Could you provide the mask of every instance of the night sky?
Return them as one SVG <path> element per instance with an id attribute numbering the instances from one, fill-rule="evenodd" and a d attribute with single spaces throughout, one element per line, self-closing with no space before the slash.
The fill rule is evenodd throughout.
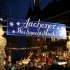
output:
<path id="1" fill-rule="evenodd" d="M 3 16 L 7 15 L 7 18 L 10 17 L 18 19 L 26 19 L 26 16 L 28 12 L 30 6 L 31 4 L 31 8 L 33 11 L 34 7 L 33 4 L 33 0 L 0 0 L 0 5 L 1 7 L 0 8 L 1 16 L 5 17 Z M 40 10 L 42 11 L 48 4 L 52 2 L 52 0 L 40 0 Z M 61 0 L 56 0 L 59 1 Z"/>

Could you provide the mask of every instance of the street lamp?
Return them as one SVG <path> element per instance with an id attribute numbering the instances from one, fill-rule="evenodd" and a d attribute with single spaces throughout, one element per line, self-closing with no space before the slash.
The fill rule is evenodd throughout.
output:
<path id="1" fill-rule="evenodd" d="M 1 21 L 4 19 L 0 18 Z"/>
<path id="2" fill-rule="evenodd" d="M 7 20 L 3 20 L 3 18 L 0 18 L 0 22 L 1 21 L 7 22 Z"/>

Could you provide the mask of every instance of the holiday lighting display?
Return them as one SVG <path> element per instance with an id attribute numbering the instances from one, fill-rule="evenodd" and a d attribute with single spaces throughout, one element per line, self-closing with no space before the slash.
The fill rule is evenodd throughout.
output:
<path id="1" fill-rule="evenodd" d="M 7 42 L 5 38 L 3 37 L 4 33 L 2 25 L 0 25 L 0 70 L 4 65 L 4 61 L 5 63 L 4 58 L 6 58 L 5 52 L 4 48 L 5 48 Z"/>
<path id="2" fill-rule="evenodd" d="M 5 38 L 3 37 L 4 33 L 2 25 L 0 25 L 0 49 L 4 49 L 5 46 L 7 42 Z"/>

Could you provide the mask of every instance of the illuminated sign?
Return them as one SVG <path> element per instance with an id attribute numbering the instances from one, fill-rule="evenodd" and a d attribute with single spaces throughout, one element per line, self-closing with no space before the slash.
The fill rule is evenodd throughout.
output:
<path id="1" fill-rule="evenodd" d="M 39 37 L 52 38 L 59 38 L 66 39 L 66 28 L 65 24 L 56 23 L 48 22 L 35 21 L 31 21 L 30 19 L 25 20 L 21 20 L 17 19 L 19 20 L 15 19 L 8 19 L 7 28 L 7 35 L 11 35 L 20 36 L 28 36 Z"/>

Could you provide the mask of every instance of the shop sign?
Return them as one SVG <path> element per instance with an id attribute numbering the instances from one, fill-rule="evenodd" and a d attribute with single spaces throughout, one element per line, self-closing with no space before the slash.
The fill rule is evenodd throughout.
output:
<path id="1" fill-rule="evenodd" d="M 7 35 L 11 35 L 20 36 L 27 36 L 38 37 L 51 38 L 57 38 L 66 39 L 66 28 L 65 24 L 56 23 L 50 22 L 41 22 L 40 20 L 38 21 L 32 21 L 29 19 L 25 20 L 13 19 L 8 19 L 7 28 Z"/>

